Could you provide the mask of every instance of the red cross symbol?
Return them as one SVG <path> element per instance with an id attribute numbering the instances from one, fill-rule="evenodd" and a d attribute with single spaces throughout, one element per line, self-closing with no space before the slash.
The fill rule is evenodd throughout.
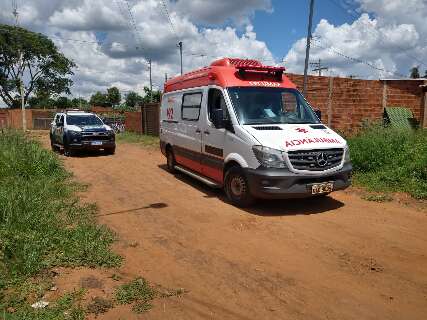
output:
<path id="1" fill-rule="evenodd" d="M 309 131 L 304 128 L 296 128 L 295 130 L 301 133 L 309 133 L 307 132 Z"/>

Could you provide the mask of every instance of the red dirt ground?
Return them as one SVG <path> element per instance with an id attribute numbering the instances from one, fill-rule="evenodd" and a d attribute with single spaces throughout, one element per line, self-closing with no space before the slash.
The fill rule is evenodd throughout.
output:
<path id="1" fill-rule="evenodd" d="M 84 156 L 64 159 L 66 167 L 74 173 L 77 180 L 90 185 L 84 196 L 85 201 L 96 202 L 100 208 L 99 222 L 116 231 L 120 239 L 114 249 L 125 258 L 123 266 L 118 270 L 94 270 L 80 269 L 64 271 L 56 281 L 59 292 L 80 286 L 83 280 L 89 277 L 99 278 L 104 284 L 88 290 L 91 296 L 111 295 L 116 282 L 109 278 L 114 272 L 127 281 L 138 276 L 144 276 L 150 283 L 173 289 L 183 288 L 188 292 L 179 297 L 156 299 L 152 310 L 142 315 L 133 314 L 130 306 L 116 307 L 96 319 L 284 319 L 427 319 L 427 215 L 424 208 L 404 205 L 398 202 L 376 203 L 365 201 L 351 191 L 334 193 L 323 199 L 263 201 L 250 209 L 242 210 L 227 204 L 223 192 L 213 190 L 183 175 L 172 175 L 165 170 L 165 159 L 157 149 L 149 149 L 129 144 L 120 144 L 114 156 Z"/>

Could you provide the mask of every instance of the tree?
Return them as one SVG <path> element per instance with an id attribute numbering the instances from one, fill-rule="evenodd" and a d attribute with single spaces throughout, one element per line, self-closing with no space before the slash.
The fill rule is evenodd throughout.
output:
<path id="1" fill-rule="evenodd" d="M 93 106 L 100 106 L 104 107 L 108 106 L 107 97 L 107 95 L 102 93 L 99 91 L 97 92 L 91 96 L 89 103 Z"/>
<path id="2" fill-rule="evenodd" d="M 75 108 L 84 110 L 89 109 L 89 103 L 83 98 L 73 98 L 71 101 L 72 108 Z"/>
<path id="3" fill-rule="evenodd" d="M 150 88 L 146 87 L 144 87 L 144 92 L 145 94 L 143 98 L 143 103 L 157 102 L 161 102 L 160 101 L 161 92 L 157 90 L 150 91 Z M 152 94 L 152 98 L 151 100 L 151 96 Z"/>
<path id="4" fill-rule="evenodd" d="M 121 100 L 121 95 L 119 89 L 116 87 L 112 87 L 107 89 L 107 102 L 112 106 L 119 104 Z"/>
<path id="5" fill-rule="evenodd" d="M 416 79 L 420 78 L 419 67 L 413 67 L 412 69 L 411 67 L 410 74 L 410 78 L 415 79 Z"/>
<path id="6" fill-rule="evenodd" d="M 24 99 L 25 105 L 33 91 L 45 91 L 53 94 L 70 93 L 69 89 L 72 84 L 72 80 L 67 77 L 73 75 L 72 68 L 76 66 L 73 62 L 60 53 L 52 41 L 44 35 L 39 33 L 35 33 L 19 27 L 0 24 L 0 96 L 5 103 L 11 108 L 16 108 L 20 106 L 20 78 L 23 73 Z"/>
<path id="7" fill-rule="evenodd" d="M 134 91 L 130 91 L 126 96 L 125 103 L 127 106 L 133 108 L 143 101 L 143 98 L 135 92 Z"/>
<path id="8" fill-rule="evenodd" d="M 426 79 L 427 79 L 427 70 L 426 68 L 424 76 L 422 77 Z"/>
<path id="9" fill-rule="evenodd" d="M 55 104 L 57 108 L 61 109 L 65 109 L 72 108 L 72 104 L 71 100 L 67 97 L 63 96 L 59 97 L 58 98 Z"/>

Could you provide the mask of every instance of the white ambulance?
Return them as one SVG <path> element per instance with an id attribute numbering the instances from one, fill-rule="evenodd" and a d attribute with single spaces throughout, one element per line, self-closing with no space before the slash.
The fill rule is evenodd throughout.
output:
<path id="1" fill-rule="evenodd" d="M 257 198 L 296 198 L 330 194 L 332 191 L 345 189 L 350 185 L 352 168 L 348 146 L 344 139 L 320 121 L 320 112 L 315 112 L 290 80 L 283 73 L 285 68 L 265 66 L 255 60 L 225 58 L 214 62 L 210 66 L 169 80 L 165 85 L 161 106 L 160 129 L 160 144 L 162 153 L 166 156 L 168 169 L 172 172 L 178 170 L 211 186 L 224 188 L 228 199 L 237 206 L 248 206 Z"/>

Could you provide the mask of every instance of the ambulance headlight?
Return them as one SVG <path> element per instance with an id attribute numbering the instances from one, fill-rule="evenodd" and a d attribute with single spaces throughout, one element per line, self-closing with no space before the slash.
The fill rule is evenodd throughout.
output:
<path id="1" fill-rule="evenodd" d="M 349 163 L 351 161 L 350 154 L 350 150 L 348 145 L 346 145 L 344 149 L 344 163 Z"/>
<path id="2" fill-rule="evenodd" d="M 252 148 L 255 156 L 262 166 L 269 168 L 287 168 L 282 151 L 270 148 L 257 145 Z"/>

